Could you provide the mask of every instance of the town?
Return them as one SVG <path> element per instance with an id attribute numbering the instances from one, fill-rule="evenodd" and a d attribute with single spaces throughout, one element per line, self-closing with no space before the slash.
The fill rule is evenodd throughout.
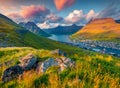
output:
<path id="1" fill-rule="evenodd" d="M 113 56 L 120 57 L 120 43 L 116 42 L 104 41 L 97 41 L 89 40 L 86 40 L 82 41 L 74 41 L 71 43 L 64 43 L 67 44 L 74 46 L 78 46 L 77 47 L 89 50 L 97 52 L 104 54 L 108 54 Z"/>

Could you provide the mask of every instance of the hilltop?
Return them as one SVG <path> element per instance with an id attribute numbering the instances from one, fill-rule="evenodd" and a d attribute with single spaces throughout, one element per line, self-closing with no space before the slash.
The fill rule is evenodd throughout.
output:
<path id="1" fill-rule="evenodd" d="M 101 18 L 97 19 L 93 19 L 84 27 L 79 31 L 71 36 L 74 38 L 78 38 L 77 39 L 79 38 L 81 40 L 85 39 L 96 40 L 113 40 L 120 39 L 120 34 L 119 36 L 120 32 L 120 24 L 116 23 L 112 18 Z"/>

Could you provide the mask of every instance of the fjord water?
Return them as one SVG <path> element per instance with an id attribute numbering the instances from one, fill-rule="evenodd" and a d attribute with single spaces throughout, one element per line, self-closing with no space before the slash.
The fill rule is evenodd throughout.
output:
<path id="1" fill-rule="evenodd" d="M 69 35 L 56 35 L 58 34 L 54 35 L 54 33 L 52 36 L 48 37 L 50 39 L 61 42 L 72 43 L 71 38 L 70 40 Z"/>

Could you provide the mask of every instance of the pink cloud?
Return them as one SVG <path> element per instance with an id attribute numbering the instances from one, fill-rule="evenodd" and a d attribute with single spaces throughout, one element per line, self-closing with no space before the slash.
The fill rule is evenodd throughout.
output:
<path id="1" fill-rule="evenodd" d="M 20 12 L 22 14 L 20 15 L 24 17 L 22 18 L 31 18 L 32 17 L 33 18 L 37 16 L 45 15 L 49 14 L 50 11 L 46 8 L 45 7 L 40 5 L 36 6 L 34 5 L 30 5 L 32 6 L 22 6 L 22 8 Z"/>
<path id="2" fill-rule="evenodd" d="M 11 17 L 13 18 L 16 18 L 21 17 L 19 14 L 15 13 L 11 13 L 7 15 Z"/>
<path id="3" fill-rule="evenodd" d="M 54 2 L 56 6 L 56 7 L 59 11 L 64 9 L 65 8 L 66 8 L 72 5 L 75 1 L 76 0 L 54 0 Z"/>
<path id="4" fill-rule="evenodd" d="M 21 21 L 31 21 L 38 23 L 39 22 L 44 22 L 45 19 L 48 14 L 50 14 L 50 10 L 45 7 L 40 5 L 36 6 L 34 5 L 30 5 L 32 6 L 22 6 L 19 12 L 15 13 L 9 13 L 8 16 L 16 21 L 20 21 L 22 20 L 20 19 L 25 19 Z"/>
<path id="5" fill-rule="evenodd" d="M 11 6 L 7 5 L 9 6 L 0 6 L 1 9 L 5 10 L 12 9 L 16 9 L 16 7 L 15 6 Z"/>
<path id="6" fill-rule="evenodd" d="M 13 9 L 17 8 L 16 7 L 17 2 L 16 4 L 16 2 L 19 0 L 0 0 L 0 9 L 8 10 Z"/>

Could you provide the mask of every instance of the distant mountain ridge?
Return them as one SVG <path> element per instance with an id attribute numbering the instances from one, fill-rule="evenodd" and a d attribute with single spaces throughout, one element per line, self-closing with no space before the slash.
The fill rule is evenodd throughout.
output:
<path id="1" fill-rule="evenodd" d="M 114 20 L 118 23 L 120 23 L 120 20 Z"/>
<path id="2" fill-rule="evenodd" d="M 49 37 L 51 35 L 47 33 L 42 30 L 33 22 L 29 22 L 25 23 L 26 22 L 22 22 L 18 24 L 21 25 L 21 26 L 26 28 L 28 30 L 38 35 L 44 36 L 45 37 Z"/>
<path id="3" fill-rule="evenodd" d="M 79 31 L 71 36 L 74 38 L 77 38 L 81 40 L 83 39 L 87 39 L 100 40 L 109 40 L 116 39 L 120 39 L 120 24 L 117 23 L 113 20 L 115 19 L 109 18 L 101 18 L 103 19 L 98 18 L 100 19 L 95 19 L 91 20 L 88 24 Z"/>
<path id="4" fill-rule="evenodd" d="M 42 29 L 46 32 L 52 34 L 72 34 L 80 30 L 83 26 L 78 26 L 74 24 L 75 25 L 67 26 L 59 26 L 55 28 L 46 29 Z"/>

